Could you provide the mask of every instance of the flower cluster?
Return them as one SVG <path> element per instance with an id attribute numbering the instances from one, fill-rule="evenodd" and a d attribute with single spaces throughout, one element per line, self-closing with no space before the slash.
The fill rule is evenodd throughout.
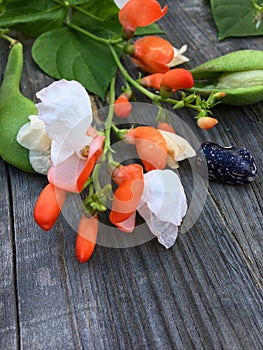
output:
<path id="1" fill-rule="evenodd" d="M 171 103 L 175 109 L 185 106 L 192 107 L 198 111 L 198 125 L 206 130 L 216 124 L 212 117 L 207 116 L 207 110 L 219 101 L 212 95 L 206 103 L 194 94 L 187 96 L 182 91 L 182 97 L 179 101 L 171 98 L 176 91 L 193 88 L 194 82 L 193 75 L 185 68 L 172 68 L 189 60 L 183 55 L 187 48 L 184 44 L 181 49 L 174 48 L 168 41 L 156 36 L 146 36 L 136 40 L 133 39 L 137 27 L 146 26 L 160 19 L 166 14 L 168 7 L 162 8 L 156 0 L 115 0 L 116 5 L 120 8 L 119 20 L 123 28 L 120 41 L 116 41 L 120 47 L 122 42 L 123 53 L 130 55 L 131 59 L 146 75 L 134 80 L 125 70 L 113 46 L 109 45 L 117 65 L 123 75 L 125 83 L 122 93 L 115 97 L 115 77 L 112 81 L 110 91 L 110 103 L 108 116 L 105 122 L 105 130 L 97 130 L 95 124 L 89 95 L 80 83 L 75 81 L 59 80 L 35 94 L 40 101 L 37 105 L 38 115 L 29 116 L 29 122 L 22 127 L 17 136 L 17 141 L 29 150 L 31 166 L 38 172 L 47 175 L 48 183 L 41 193 L 35 205 L 34 216 L 36 223 L 44 230 L 50 230 L 56 222 L 69 193 L 85 193 L 83 204 L 85 209 L 79 223 L 76 241 L 76 254 L 79 261 L 84 262 L 90 258 L 95 247 L 99 226 L 99 214 L 107 209 L 107 203 L 111 189 L 111 183 L 101 189 L 98 176 L 102 162 L 107 163 L 112 182 L 118 186 L 113 194 L 109 218 L 110 222 L 121 231 L 132 233 L 135 227 L 135 220 L 137 211 L 145 221 L 151 231 L 166 248 L 170 248 L 175 242 L 180 224 L 187 211 L 187 200 L 179 176 L 172 170 L 179 167 L 179 161 L 195 156 L 195 152 L 187 140 L 176 133 L 162 107 L 162 102 Z M 113 122 L 113 117 L 128 118 L 132 111 L 131 101 L 134 87 L 149 97 L 158 108 L 159 112 L 156 118 L 156 126 L 134 126 L 130 129 L 118 129 Z M 124 165 L 114 161 L 111 146 L 110 130 L 114 131 L 121 141 L 136 148 L 140 162 Z"/>

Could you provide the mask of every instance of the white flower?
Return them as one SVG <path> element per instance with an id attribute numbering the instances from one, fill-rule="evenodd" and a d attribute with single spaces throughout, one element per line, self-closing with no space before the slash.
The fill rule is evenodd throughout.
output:
<path id="1" fill-rule="evenodd" d="M 46 131 L 48 135 L 52 140 L 51 149 L 51 158 L 53 165 L 59 164 L 75 153 L 79 153 L 82 148 L 89 144 L 93 140 L 86 133 L 92 122 L 92 110 L 89 96 L 84 87 L 79 83 L 75 81 L 60 80 L 43 89 L 36 94 L 37 98 L 39 98 L 41 102 L 36 105 L 39 113 L 39 119 L 43 121 L 46 127 Z"/>
<path id="2" fill-rule="evenodd" d="M 173 58 L 168 65 L 168 67 L 173 67 L 181 64 L 185 62 L 187 62 L 190 60 L 185 56 L 181 54 L 185 53 L 187 50 L 187 45 L 183 45 L 180 49 L 177 49 L 173 47 L 174 51 L 174 56 Z"/>
<path id="3" fill-rule="evenodd" d="M 174 169 L 179 167 L 178 162 L 183 160 L 187 158 L 194 157 L 196 154 L 195 150 L 193 149 L 187 140 L 180 136 L 176 134 L 172 133 L 162 130 L 157 130 L 161 133 L 165 140 L 167 144 L 168 153 L 167 162 L 168 166 Z"/>
<path id="4" fill-rule="evenodd" d="M 46 133 L 45 129 L 45 125 L 44 122 L 39 119 L 38 116 L 32 115 L 33 116 L 29 116 L 29 122 L 22 126 L 22 127 L 19 131 L 17 137 L 17 141 L 24 147 L 30 150 L 39 151 L 47 151 L 50 149 L 51 145 L 51 140 Z"/>
<path id="5" fill-rule="evenodd" d="M 177 174 L 170 170 L 166 169 L 167 170 L 153 170 L 145 174 L 144 175 L 144 190 L 139 204 L 137 208 L 139 214 L 143 217 L 151 231 L 158 239 L 159 242 L 167 248 L 170 248 L 174 243 L 178 234 L 178 226 L 180 226 L 182 219 L 185 215 L 187 210 L 187 202 L 183 187 Z"/>
<path id="6" fill-rule="evenodd" d="M 36 105 L 38 112 L 38 116 L 30 116 L 28 122 L 20 130 L 17 136 L 17 141 L 24 147 L 30 150 L 29 154 L 31 166 L 38 172 L 42 174 L 46 174 L 52 164 L 56 166 L 70 158 L 76 157 L 78 161 L 82 157 L 81 150 L 92 142 L 93 138 L 89 133 L 92 120 L 92 110 L 89 96 L 84 87 L 79 83 L 75 81 L 60 80 L 43 89 L 35 95 L 42 101 Z"/>
<path id="7" fill-rule="evenodd" d="M 51 144 L 51 140 L 46 133 L 45 128 L 45 124 L 37 116 L 33 115 L 29 117 L 29 122 L 22 126 L 18 133 L 17 138 L 17 142 L 29 150 L 29 159 L 32 166 L 35 171 L 42 174 L 46 175 L 48 170 L 51 165 L 50 152 Z"/>
<path id="8" fill-rule="evenodd" d="M 123 8 L 129 0 L 114 0 L 114 1 L 116 5 L 119 9 Z"/>

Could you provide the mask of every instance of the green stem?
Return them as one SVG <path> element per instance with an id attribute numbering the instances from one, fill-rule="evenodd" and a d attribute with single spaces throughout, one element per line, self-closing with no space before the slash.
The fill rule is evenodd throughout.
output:
<path id="1" fill-rule="evenodd" d="M 91 18 L 101 22 L 103 21 L 103 19 L 98 17 L 91 13 L 77 6 L 72 5 L 74 6 L 71 7 L 78 11 L 90 17 Z"/>
<path id="2" fill-rule="evenodd" d="M 0 32 L 0 38 L 2 38 L 6 40 L 10 43 L 11 47 L 13 46 L 17 43 L 19 42 L 15 39 L 14 39 L 7 35 L 6 34 L 7 31 L 4 31 L 4 30 Z"/>
<path id="3" fill-rule="evenodd" d="M 95 191 L 97 194 L 100 190 L 101 192 L 101 187 L 99 181 L 99 174 L 101 166 L 101 164 L 96 164 L 93 170 L 92 175 L 93 183 Z"/>
<path id="4" fill-rule="evenodd" d="M 110 92 L 109 109 L 107 118 L 105 122 L 105 131 L 104 136 L 105 134 L 105 139 L 104 143 L 105 143 L 103 154 L 103 159 L 105 159 L 108 153 L 111 153 L 111 149 L 110 147 L 111 143 L 110 139 L 110 135 L 112 123 L 113 118 L 114 114 L 115 91 L 116 74 L 115 74 L 111 80 L 110 87 Z"/>
<path id="5" fill-rule="evenodd" d="M 110 42 L 110 40 L 100 37 L 97 36 L 93 34 L 88 31 L 87 31 L 82 28 L 75 25 L 71 23 L 65 23 L 66 26 L 88 37 L 98 42 L 100 42 L 104 44 L 109 44 Z"/>
<path id="6" fill-rule="evenodd" d="M 163 99 L 159 96 L 149 91 L 143 87 L 135 80 L 131 77 L 122 64 L 116 52 L 112 46 L 110 44 L 109 46 L 111 52 L 116 64 L 121 72 L 125 79 L 138 90 L 153 101 L 161 100 Z"/>
<path id="7" fill-rule="evenodd" d="M 76 25 L 68 22 L 66 22 L 65 25 L 71 29 L 72 29 L 94 40 L 95 41 L 108 45 L 111 44 L 113 44 L 121 48 L 123 48 L 123 46 L 118 44 L 123 41 L 120 37 L 113 39 L 106 39 L 98 36 Z"/>

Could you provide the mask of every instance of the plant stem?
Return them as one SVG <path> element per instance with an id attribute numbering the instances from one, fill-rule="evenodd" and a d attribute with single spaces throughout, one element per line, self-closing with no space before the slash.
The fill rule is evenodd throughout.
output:
<path id="1" fill-rule="evenodd" d="M 96 41 L 107 45 L 112 44 L 116 45 L 115 44 L 120 47 L 122 48 L 122 46 L 118 45 L 122 40 L 120 37 L 113 39 L 108 39 L 100 37 L 72 23 L 66 22 L 65 25 L 70 28 Z"/>
<path id="2" fill-rule="evenodd" d="M 109 45 L 111 52 L 116 64 L 121 72 L 125 79 L 126 80 L 137 89 L 153 101 L 161 100 L 162 98 L 159 96 L 154 94 L 143 87 L 135 80 L 131 77 L 122 64 L 116 52 L 112 46 L 113 45 Z"/>
<path id="3" fill-rule="evenodd" d="M 105 159 L 109 151 L 111 151 L 110 148 L 110 135 L 112 123 L 112 121 L 114 114 L 114 109 L 115 95 L 115 91 L 116 73 L 111 80 L 110 87 L 110 92 L 109 109 L 107 118 L 105 122 L 105 134 L 104 132 L 105 138 L 105 144 L 103 154 L 103 158 Z"/>
<path id="4" fill-rule="evenodd" d="M 96 164 L 93 170 L 92 175 L 93 183 L 95 191 L 97 194 L 100 190 L 101 192 L 101 187 L 99 181 L 99 174 L 101 166 L 101 164 Z"/>
<path id="5" fill-rule="evenodd" d="M 2 38 L 6 40 L 10 43 L 11 47 L 15 45 L 18 41 L 19 40 L 14 39 L 9 36 L 4 33 L 6 33 L 5 31 L 1 31 L 0 34 L 0 38 Z"/>

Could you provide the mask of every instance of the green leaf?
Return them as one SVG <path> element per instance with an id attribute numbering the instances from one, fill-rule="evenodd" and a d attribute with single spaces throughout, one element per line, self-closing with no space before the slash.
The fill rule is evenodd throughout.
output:
<path id="1" fill-rule="evenodd" d="M 92 33 L 105 38 L 109 38 L 114 37 L 121 34 L 121 28 L 115 8 L 111 10 L 109 5 L 104 7 L 108 10 L 103 11 L 101 7 L 95 6 L 95 0 L 91 0 L 89 4 L 81 7 L 79 6 L 74 7 L 72 14 L 72 23 Z M 103 0 L 104 2 L 109 0 Z M 94 6 L 91 6 L 92 3 Z"/>
<path id="2" fill-rule="evenodd" d="M 99 0 L 101 1 L 95 0 L 87 0 L 84 2 L 86 3 L 81 6 L 75 6 L 75 8 L 87 13 L 87 14 L 91 14 L 91 15 L 101 19 L 104 19 L 113 15 L 116 15 L 119 11 L 113 0 Z M 72 4 L 76 5 L 81 1 L 79 0 L 70 0 L 69 2 Z"/>
<path id="3" fill-rule="evenodd" d="M 45 73 L 56 79 L 77 80 L 89 91 L 97 95 L 102 99 L 104 99 L 110 83 L 110 81 L 116 70 L 116 64 L 107 45 L 95 41 L 83 35 L 71 31 L 67 28 L 62 28 L 42 34 L 34 43 L 32 51 L 33 59 Z"/>
<path id="4" fill-rule="evenodd" d="M 156 24 L 154 23 L 144 27 L 138 27 L 135 33 L 136 36 L 141 36 L 155 34 L 165 34 L 165 32 L 159 28 L 160 27 Z"/>
<path id="5" fill-rule="evenodd" d="M 211 4 L 213 16 L 219 33 L 218 38 L 220 40 L 230 37 L 256 36 L 263 34 L 263 21 L 257 29 L 254 21 L 255 15 L 255 9 L 251 0 L 211 0 Z"/>
<path id="6" fill-rule="evenodd" d="M 20 0 L 11 1 L 3 8 L 3 12 L 0 18 L 0 28 L 9 28 L 14 29 L 26 35 L 35 37 L 44 32 L 53 29 L 57 28 L 62 27 L 67 12 L 66 8 L 56 3 L 52 0 L 32 0 L 28 3 Z"/>

